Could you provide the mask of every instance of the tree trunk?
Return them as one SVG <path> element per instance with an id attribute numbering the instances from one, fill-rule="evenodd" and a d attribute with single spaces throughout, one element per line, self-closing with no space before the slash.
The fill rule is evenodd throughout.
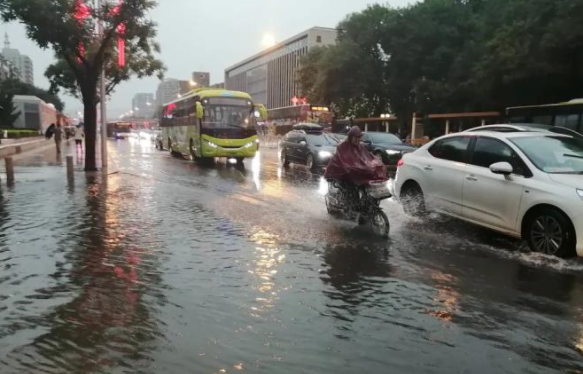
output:
<path id="1" fill-rule="evenodd" d="M 97 171 L 96 147 L 97 121 L 97 107 L 94 99 L 92 103 L 84 101 L 84 122 L 85 126 L 84 130 L 85 134 L 85 171 Z"/>
<path id="2" fill-rule="evenodd" d="M 97 89 L 97 78 L 93 79 L 88 79 L 81 88 L 84 107 L 84 117 L 85 149 L 85 171 L 90 172 L 97 171 L 96 145 L 97 135 L 97 97 L 96 93 Z"/>

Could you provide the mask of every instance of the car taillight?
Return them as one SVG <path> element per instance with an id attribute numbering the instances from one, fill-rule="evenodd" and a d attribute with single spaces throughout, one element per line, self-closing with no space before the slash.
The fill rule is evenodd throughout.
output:
<path id="1" fill-rule="evenodd" d="M 404 162 L 402 158 L 401 160 L 399 160 L 397 164 L 397 168 L 399 168 L 403 166 L 404 164 Z"/>

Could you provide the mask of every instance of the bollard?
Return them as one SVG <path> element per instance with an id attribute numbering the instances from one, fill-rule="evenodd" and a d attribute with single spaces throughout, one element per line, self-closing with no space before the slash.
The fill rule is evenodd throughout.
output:
<path id="1" fill-rule="evenodd" d="M 6 175 L 8 184 L 12 184 L 14 181 L 14 166 L 12 157 L 6 157 L 5 159 L 5 163 Z"/>
<path id="2" fill-rule="evenodd" d="M 67 173 L 67 178 L 72 179 L 74 178 L 74 169 L 73 156 L 68 156 L 66 157 Z"/>

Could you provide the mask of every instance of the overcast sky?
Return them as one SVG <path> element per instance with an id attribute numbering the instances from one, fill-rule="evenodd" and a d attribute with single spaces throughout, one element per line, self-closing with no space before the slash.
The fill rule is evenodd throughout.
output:
<path id="1" fill-rule="evenodd" d="M 360 11 L 370 4 L 377 2 L 373 0 L 176 0 L 159 0 L 159 6 L 150 15 L 158 24 L 158 39 L 162 48 L 161 57 L 168 69 L 166 77 L 188 80 L 193 71 L 210 71 L 212 83 L 224 82 L 224 69 L 262 50 L 261 40 L 266 33 L 272 33 L 278 42 L 286 39 L 314 26 L 334 27 L 349 13 Z M 33 59 L 35 67 L 35 85 L 48 89 L 48 82 L 44 76 L 44 71 L 53 60 L 53 52 L 40 50 L 34 43 L 26 38 L 24 28 L 17 24 L 3 24 L 0 31 L 9 33 L 12 46 Z M 157 78 L 127 81 L 118 87 L 109 104 L 109 118 L 115 117 L 131 109 L 131 101 L 135 93 L 142 92 L 155 93 L 158 82 Z M 62 96 L 66 103 L 66 114 L 73 115 L 83 107 L 76 99 Z M 412 0 L 391 0 L 379 2 L 399 7 L 412 2 Z"/>

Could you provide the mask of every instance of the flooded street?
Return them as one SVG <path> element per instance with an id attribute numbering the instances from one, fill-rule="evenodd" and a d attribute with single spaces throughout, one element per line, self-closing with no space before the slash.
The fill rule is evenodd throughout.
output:
<path id="1" fill-rule="evenodd" d="M 265 149 L 242 169 L 220 163 L 204 167 L 155 149 L 151 143 L 133 140 L 110 143 L 110 175 L 77 173 L 71 182 L 49 148 L 44 154 L 16 159 L 17 179 L 13 187 L 2 186 L 0 198 L 0 374 L 25 373 L 435 373 L 583 373 L 583 261 L 563 260 L 523 252 L 521 243 L 460 222 L 434 217 L 425 222 L 408 218 L 394 201 L 383 205 L 392 223 L 390 240 L 375 237 L 368 228 L 329 218 L 324 205 L 325 182 L 298 165 L 282 170 L 274 150 Z"/>

